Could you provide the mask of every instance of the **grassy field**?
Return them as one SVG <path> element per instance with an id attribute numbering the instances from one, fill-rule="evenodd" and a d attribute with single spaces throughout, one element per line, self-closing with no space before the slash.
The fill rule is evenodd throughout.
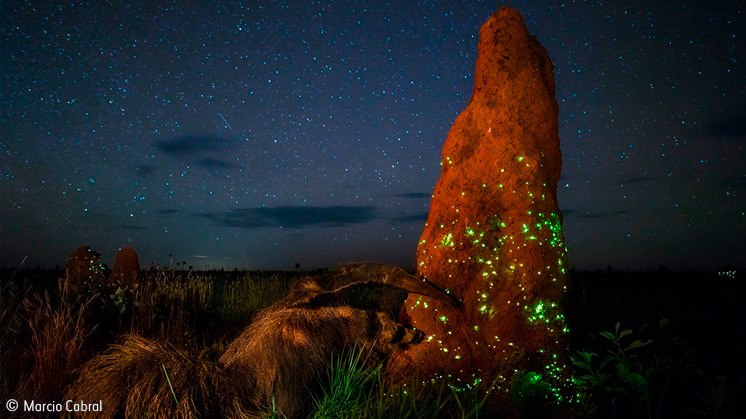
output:
<path id="1" fill-rule="evenodd" d="M 546 405 L 546 390 L 517 380 L 512 392 L 515 409 L 525 416 L 668 417 L 740 417 L 745 407 L 746 371 L 743 311 L 744 287 L 739 281 L 700 273 L 672 273 L 664 270 L 646 273 L 572 272 L 566 307 L 578 400 L 567 406 Z M 128 332 L 174 345 L 215 361 L 258 311 L 286 293 L 293 282 L 302 276 L 321 272 L 145 271 L 137 286 L 129 288 L 105 285 L 94 291 L 83 287 L 76 289 L 62 287 L 62 271 L 0 269 L 0 392 L 18 399 L 59 400 L 80 365 Z M 475 417 L 484 416 L 483 403 L 489 396 L 489 382 L 474 392 L 459 392 L 445 385 L 421 385 L 415 378 L 405 391 L 386 391 L 381 366 L 363 369 L 360 354 L 352 351 L 346 356 L 331 363 L 328 386 L 318 399 L 314 417 Z M 401 294 L 378 294 L 365 297 L 366 303 L 375 305 L 394 315 L 403 300 Z M 281 416 L 270 409 L 266 416 Z"/>

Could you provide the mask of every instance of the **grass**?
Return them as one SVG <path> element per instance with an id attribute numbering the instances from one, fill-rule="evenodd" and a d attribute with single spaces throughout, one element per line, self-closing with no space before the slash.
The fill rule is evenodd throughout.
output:
<path id="1" fill-rule="evenodd" d="M 179 400 L 176 394 L 174 389 L 167 371 L 165 365 L 161 364 L 165 378 L 166 378 L 168 386 L 173 396 L 174 401 L 177 406 L 179 404 Z"/>
<path id="2" fill-rule="evenodd" d="M 34 397 L 43 400 L 51 400 L 59 398 L 61 388 L 72 379 L 72 370 L 79 366 L 86 359 L 85 348 L 85 340 L 94 328 L 87 325 L 86 310 L 92 299 L 85 299 L 79 302 L 70 302 L 67 295 L 62 294 L 59 303 L 56 307 L 52 304 L 49 293 L 45 292 L 42 298 L 37 294 L 25 298 L 22 304 L 24 313 L 28 316 L 27 320 L 31 338 L 32 368 L 28 378 L 30 387 L 34 389 Z"/>
<path id="3" fill-rule="evenodd" d="M 581 400 L 569 414 L 530 401 L 520 401 L 525 416 L 553 414 L 606 417 L 662 417 L 683 415 L 697 417 L 737 417 L 746 407 L 746 362 L 741 355 L 745 348 L 742 315 L 743 284 L 693 275 L 574 273 L 568 294 L 567 313 Z M 18 399 L 59 400 L 82 363 L 108 347 L 130 331 L 214 361 L 260 310 L 286 293 L 292 283 L 303 273 L 241 272 L 146 271 L 136 287 L 124 288 L 106 284 L 96 292 L 61 288 L 58 271 L 0 269 L 0 391 Z M 491 389 L 487 384 L 473 391 L 461 392 L 441 381 L 434 384 L 416 379 L 395 388 L 387 387 L 382 365 L 370 365 L 364 353 L 352 351 L 330 362 L 329 385 L 318 397 L 313 417 L 425 418 L 442 416 L 468 418 L 484 417 Z M 169 372 L 164 365 L 163 373 L 176 403 L 180 403 Z M 387 312 L 396 313 L 400 298 L 381 303 Z M 658 326 L 662 317 L 671 320 L 663 333 Z M 282 412 L 270 409 L 267 417 L 283 417 Z M 377 301 L 380 295 L 363 296 Z M 635 341 L 651 343 L 636 347 Z M 625 328 L 613 328 L 620 321 Z"/>
<path id="4" fill-rule="evenodd" d="M 27 286 L 24 291 L 8 289 L 13 286 L 7 283 L 0 298 L 5 305 L 0 318 L 0 328 L 3 332 L 0 338 L 0 346 L 3 350 L 3 372 L 0 378 L 3 390 L 10 394 L 43 400 L 59 400 L 65 385 L 72 381 L 73 371 L 87 359 L 86 340 L 95 328 L 87 319 L 87 311 L 93 299 L 68 295 L 61 287 L 54 298 L 48 290 L 41 292 L 31 292 Z M 19 347 L 26 350 L 18 351 Z"/>
<path id="5" fill-rule="evenodd" d="M 368 409 L 368 401 L 372 399 L 371 393 L 380 380 L 380 375 L 383 365 L 379 364 L 369 368 L 365 366 L 366 360 L 362 350 L 351 350 L 342 356 L 332 361 L 329 376 L 329 386 L 323 390 L 322 398 L 316 402 L 316 407 L 313 417 L 319 419 L 323 418 L 351 416 L 362 416 Z"/>
<path id="6" fill-rule="evenodd" d="M 363 351 L 351 349 L 338 358 L 332 361 L 329 372 L 329 384 L 316 404 L 312 419 L 356 417 L 389 419 L 394 418 L 422 418 L 445 417 L 466 419 L 484 417 L 483 412 L 487 400 L 492 390 L 491 386 L 467 392 L 460 391 L 443 381 L 435 383 L 421 382 L 414 376 L 409 382 L 393 388 L 388 387 L 382 374 L 384 367 L 381 363 L 370 365 L 367 354 Z"/>
<path id="7" fill-rule="evenodd" d="M 0 386 L 3 394 L 14 395 L 18 399 L 59 400 L 65 388 L 73 381 L 78 367 L 93 355 L 104 350 L 124 333 L 135 332 L 148 338 L 169 343 L 193 351 L 201 352 L 209 358 L 216 359 L 226 344 L 248 324 L 254 314 L 284 294 L 297 275 L 231 273 L 219 272 L 196 274 L 192 272 L 162 271 L 145 272 L 140 284 L 129 289 L 106 284 L 96 292 L 61 286 L 61 272 L 33 270 L 1 270 L 0 277 Z"/>

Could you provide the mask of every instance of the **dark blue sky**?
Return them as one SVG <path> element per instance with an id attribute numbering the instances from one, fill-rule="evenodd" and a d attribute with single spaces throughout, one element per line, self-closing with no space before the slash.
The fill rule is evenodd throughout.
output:
<path id="1" fill-rule="evenodd" d="M 118 246 L 129 245 L 138 250 L 142 265 L 182 261 L 199 266 L 264 268 L 321 267 L 348 260 L 382 260 L 413 267 L 417 243 L 439 171 L 440 151 L 451 124 L 471 95 L 478 28 L 500 4 L 491 2 L 174 2 L 89 2 L 17 2 L 5 2 L 0 10 L 1 73 L 0 128 L 0 255 L 2 264 L 59 265 L 76 246 L 87 243 L 110 261 Z M 744 46 L 746 23 L 742 2 L 555 2 L 513 2 L 555 63 L 564 167 L 559 192 L 571 264 L 579 268 L 655 268 L 714 268 L 727 264 L 744 267 L 746 260 L 746 112 Z"/>

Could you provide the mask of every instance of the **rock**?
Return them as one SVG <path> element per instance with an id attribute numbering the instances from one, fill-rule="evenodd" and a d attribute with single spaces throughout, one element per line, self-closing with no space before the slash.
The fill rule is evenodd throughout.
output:
<path id="1" fill-rule="evenodd" d="M 138 256 L 135 250 L 130 247 L 122 247 L 116 255 L 110 279 L 111 282 L 123 285 L 134 285 L 137 281 L 140 270 L 140 266 Z"/>
<path id="2" fill-rule="evenodd" d="M 552 63 L 546 51 L 527 30 L 519 13 L 511 8 L 501 8 L 480 29 L 474 90 L 469 104 L 455 121 L 447 137 L 442 154 L 442 173 L 434 191 L 429 215 L 417 249 L 418 272 L 463 300 L 464 309 L 454 309 L 434 300 L 410 294 L 403 309 L 402 320 L 424 331 L 427 336 L 423 343 L 415 346 L 393 365 L 390 371 L 402 373 L 413 366 L 419 369 L 420 377 L 438 377 L 450 374 L 455 385 L 467 386 L 480 379 L 488 384 L 497 377 L 503 390 L 509 387 L 516 371 L 537 371 L 550 386 L 558 399 L 565 384 L 565 334 L 567 330 L 562 312 L 562 301 L 565 291 L 567 260 L 556 188 L 561 173 L 561 158 L 558 133 L 558 113 Z"/>
<path id="3" fill-rule="evenodd" d="M 100 259 L 100 254 L 94 251 L 88 246 L 80 246 L 67 257 L 66 264 L 66 275 L 65 286 L 72 286 L 86 289 L 87 291 L 96 290 L 103 286 L 105 277 L 105 268 Z"/>

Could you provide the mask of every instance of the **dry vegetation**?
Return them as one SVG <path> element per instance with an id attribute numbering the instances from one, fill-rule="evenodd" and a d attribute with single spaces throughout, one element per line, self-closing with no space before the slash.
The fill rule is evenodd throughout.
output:
<path id="1" fill-rule="evenodd" d="M 159 371 L 140 382 L 153 382 L 127 393 L 106 393 L 104 406 L 125 405 L 133 409 L 119 414 L 134 414 L 146 406 L 151 415 L 176 411 L 185 416 L 225 414 L 226 405 L 247 395 L 231 392 L 231 383 L 242 378 L 228 375 L 215 363 L 257 312 L 284 295 L 302 273 L 154 271 L 145 272 L 138 286 L 123 288 L 111 283 L 95 290 L 62 286 L 60 272 L 34 270 L 16 271 L 0 269 L 0 391 L 17 399 L 60 400 L 80 375 L 82 365 L 96 355 L 97 365 L 89 364 L 83 368 L 102 370 L 110 357 L 130 359 L 125 368 L 105 377 L 89 376 L 114 388 L 127 387 L 139 371 Z M 655 417 L 685 414 L 692 417 L 737 417 L 744 407 L 744 361 L 740 355 L 744 348 L 744 330 L 739 303 L 744 296 L 742 285 L 697 277 L 673 278 L 653 274 L 613 275 L 576 273 L 568 302 L 572 344 L 576 353 L 579 400 L 569 411 L 578 416 Z M 443 384 L 423 385 L 415 378 L 406 391 L 385 392 L 381 367 L 358 361 L 361 353 L 350 353 L 348 357 L 330 361 L 329 385 L 318 394 L 314 417 L 345 416 L 344 411 L 359 417 L 433 417 L 445 414 L 458 417 L 478 417 L 490 387 L 488 382 L 477 392 L 458 391 Z M 557 407 L 545 406 L 541 386 L 511 389 L 516 406 L 527 414 L 557 414 Z M 403 296 L 373 293 L 360 296 L 362 305 L 373 303 L 394 315 Z M 671 319 L 671 326 L 662 332 L 658 327 L 638 327 L 646 323 L 656 325 L 663 316 Z M 613 331 L 616 321 L 636 329 L 630 336 L 619 337 L 625 328 Z M 624 351 L 636 339 L 653 343 Z M 266 407 L 266 417 L 283 416 L 270 405 Z M 214 394 L 219 386 L 222 400 L 204 398 L 204 394 Z M 140 360 L 144 347 L 156 355 Z M 143 368 L 147 362 L 157 362 L 156 368 Z M 583 356 L 591 357 L 586 367 Z M 103 380 L 120 380 L 108 385 Z M 176 368 L 175 363 L 190 368 Z"/>
<path id="2" fill-rule="evenodd" d="M 17 399 L 60 400 L 65 390 L 79 374 L 78 368 L 94 355 L 117 343 L 108 353 L 125 354 L 128 347 L 144 343 L 123 337 L 133 332 L 173 351 L 175 357 L 181 355 L 188 359 L 193 355 L 214 360 L 229 342 L 248 324 L 255 313 L 285 293 L 296 275 L 292 274 L 214 272 L 199 274 L 175 271 L 159 271 L 147 272 L 143 281 L 134 287 L 122 287 L 109 283 L 94 291 L 81 287 L 65 287 L 60 273 L 47 271 L 22 271 L 12 279 L 14 272 L 5 270 L 0 288 L 0 381 L 0 391 Z M 183 384 L 187 377 L 173 376 L 172 384 Z M 164 403 L 173 403 L 173 397 L 169 394 Z"/>

